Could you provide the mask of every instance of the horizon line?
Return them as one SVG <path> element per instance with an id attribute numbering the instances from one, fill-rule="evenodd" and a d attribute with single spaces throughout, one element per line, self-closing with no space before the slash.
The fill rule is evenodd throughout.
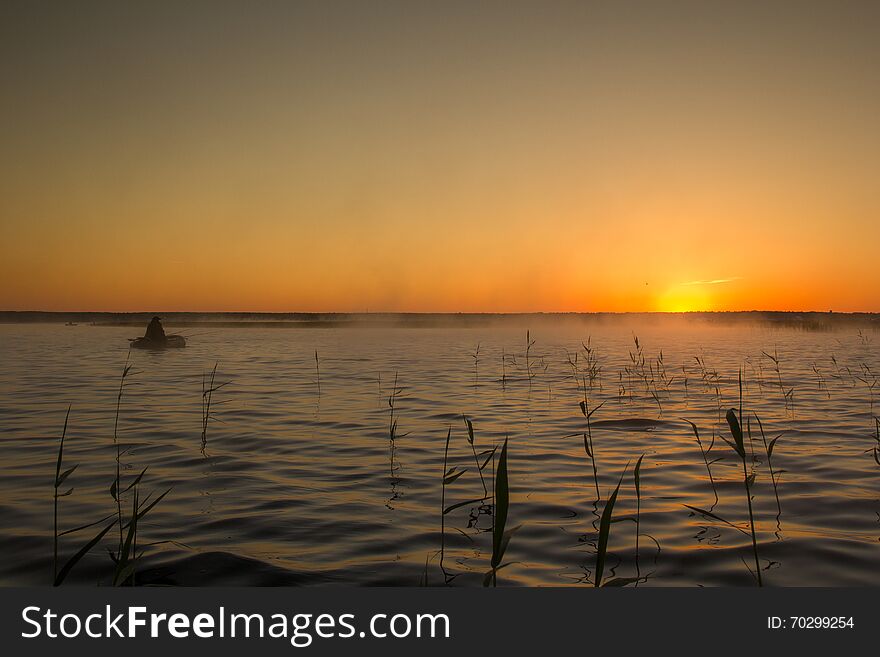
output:
<path id="1" fill-rule="evenodd" d="M 12 310 L 0 309 L 0 315 L 19 314 L 53 314 L 57 315 L 70 314 L 138 315 L 145 314 L 167 315 L 192 314 L 237 315 L 625 315 L 630 314 L 673 315 L 720 314 L 744 314 L 765 313 L 772 314 L 875 315 L 880 314 L 880 310 L 785 310 L 777 309 L 701 310 L 665 311 L 655 310 L 599 311 L 572 311 L 550 310 L 518 311 L 436 311 L 358 310 L 354 311 L 338 310 L 315 311 L 291 310 L 280 311 L 250 310 L 161 310 L 153 309 L 131 310 Z"/>

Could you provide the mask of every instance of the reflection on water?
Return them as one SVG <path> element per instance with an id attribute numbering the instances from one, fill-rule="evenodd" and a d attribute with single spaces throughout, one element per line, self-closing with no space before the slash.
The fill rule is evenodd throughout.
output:
<path id="1" fill-rule="evenodd" d="M 754 568 L 741 462 L 730 444 L 725 412 L 739 404 L 738 371 L 742 367 L 746 446 L 763 582 L 768 586 L 880 584 L 880 465 L 875 461 L 880 365 L 873 331 L 803 332 L 790 327 L 708 326 L 684 320 L 657 322 L 623 317 L 613 321 L 459 328 L 312 329 L 200 328 L 185 350 L 127 353 L 130 328 L 40 325 L 0 325 L 0 552 L 0 581 L 5 584 L 49 584 L 52 570 L 52 488 L 57 444 L 67 405 L 72 405 L 64 461 L 81 464 L 68 480 L 75 492 L 61 501 L 62 528 L 93 521 L 115 511 L 108 490 L 115 474 L 114 420 L 120 377 L 127 356 L 132 366 L 121 403 L 118 428 L 123 477 L 131 479 L 147 467 L 142 487 L 173 491 L 145 517 L 138 539 L 146 549 L 142 576 L 150 581 L 189 584 L 373 584 L 481 586 L 491 557 L 496 449 L 509 435 L 510 515 L 506 526 L 518 526 L 497 577 L 499 585 L 587 585 L 593 581 L 604 504 L 628 466 L 614 511 L 603 580 L 637 581 L 638 585 L 752 585 Z M 107 549 L 96 549 L 78 565 L 67 581 L 92 584 L 107 576 Z M 636 496 L 632 469 L 641 454 L 640 497 Z M 73 553 L 82 539 L 61 540 L 64 557 Z M 204 408 L 205 389 L 212 390 L 210 408 Z"/>

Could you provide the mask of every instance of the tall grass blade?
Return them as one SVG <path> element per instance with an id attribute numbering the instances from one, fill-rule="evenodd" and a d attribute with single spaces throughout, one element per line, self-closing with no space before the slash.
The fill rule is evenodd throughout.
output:
<path id="1" fill-rule="evenodd" d="M 519 527 L 508 530 L 506 528 L 509 509 L 509 486 L 507 460 L 508 438 L 504 440 L 495 477 L 494 494 L 495 511 L 493 527 L 493 549 L 490 564 L 491 568 L 486 574 L 483 581 L 483 586 L 497 585 L 497 571 L 511 564 L 502 562 L 512 535 Z"/>
<path id="2" fill-rule="evenodd" d="M 617 485 L 605 505 L 600 520 L 595 581 L 595 586 L 600 588 L 604 570 L 611 525 L 612 521 L 613 511 L 626 470 L 625 469 Z"/>
<path id="3" fill-rule="evenodd" d="M 110 523 L 92 539 L 81 548 L 62 568 L 55 578 L 54 586 L 59 586 L 64 580 L 73 568 L 94 546 L 98 544 L 103 537 L 116 525 L 116 520 Z"/>
<path id="4" fill-rule="evenodd" d="M 747 468 L 743 437 L 740 423 L 736 413 L 735 409 L 731 408 L 727 412 L 726 416 L 731 433 L 736 443 L 736 450 L 741 459 L 743 472 L 743 479 L 747 500 L 753 552 L 755 564 L 755 574 L 757 579 L 758 587 L 762 586 L 762 581 L 758 551 L 756 533 L 750 488 L 751 483 L 754 481 L 754 474 L 750 476 Z M 740 385 L 740 406 L 742 406 L 742 389 Z"/>
<path id="5" fill-rule="evenodd" d="M 493 528 L 493 550 L 491 562 L 492 569 L 496 570 L 500 566 L 503 555 L 502 547 L 509 508 L 509 487 L 507 461 L 508 439 L 505 438 L 499 459 L 495 483 L 495 520 Z"/>
<path id="6" fill-rule="evenodd" d="M 53 490 L 53 515 L 54 519 L 53 528 L 53 580 L 58 578 L 58 540 L 59 536 L 58 527 L 58 498 L 72 493 L 72 489 L 66 493 L 59 495 L 58 489 L 65 479 L 72 473 L 76 466 L 67 470 L 62 476 L 61 471 L 64 445 L 71 407 L 69 405 L 65 417 L 65 418 L 57 456 L 56 467 Z"/>
<path id="7" fill-rule="evenodd" d="M 731 408 L 727 411 L 726 418 L 732 435 L 734 439 L 734 444 L 733 446 L 738 455 L 743 459 L 746 457 L 743 434 L 737 417 L 736 410 Z"/>
<path id="8" fill-rule="evenodd" d="M 636 518 L 636 532 L 635 555 L 637 575 L 640 576 L 639 554 L 640 542 L 640 508 L 641 496 L 640 475 L 640 471 L 644 456 L 646 455 L 642 454 L 637 461 L 634 471 L 634 483 L 637 501 Z"/>

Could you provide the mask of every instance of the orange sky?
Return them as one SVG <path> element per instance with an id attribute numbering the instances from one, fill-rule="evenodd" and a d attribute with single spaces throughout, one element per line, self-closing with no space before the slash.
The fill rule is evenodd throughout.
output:
<path id="1" fill-rule="evenodd" d="M 589 3 L 386 3 L 268 5 L 167 3 L 44 10 L 32 3 L 0 9 L 0 144 L 0 310 L 500 311 L 791 310 L 880 311 L 879 131 L 880 101 L 880 10 L 877 3 L 742 3 L 627 3 L 625 8 Z"/>

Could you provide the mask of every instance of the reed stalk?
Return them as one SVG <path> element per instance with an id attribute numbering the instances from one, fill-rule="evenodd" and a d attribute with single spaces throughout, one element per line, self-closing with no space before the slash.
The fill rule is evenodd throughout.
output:
<path id="1" fill-rule="evenodd" d="M 59 498 L 67 496 L 73 492 L 72 488 L 63 493 L 59 493 L 59 489 L 64 482 L 77 467 L 77 464 L 61 472 L 64 445 L 70 412 L 71 408 L 68 406 L 58 450 L 53 490 L 53 515 L 54 519 L 53 544 L 53 582 L 58 578 L 58 547 L 59 543 L 58 518 Z"/>
<path id="2" fill-rule="evenodd" d="M 750 481 L 752 478 L 748 473 L 746 461 L 746 454 L 742 429 L 735 409 L 730 408 L 727 412 L 726 417 L 732 435 L 734 440 L 734 448 L 741 460 L 743 473 L 743 481 L 746 493 L 750 527 L 752 544 L 755 567 L 755 575 L 757 579 L 758 587 L 762 586 L 762 581 L 759 558 L 755 525 L 750 487 Z"/>

